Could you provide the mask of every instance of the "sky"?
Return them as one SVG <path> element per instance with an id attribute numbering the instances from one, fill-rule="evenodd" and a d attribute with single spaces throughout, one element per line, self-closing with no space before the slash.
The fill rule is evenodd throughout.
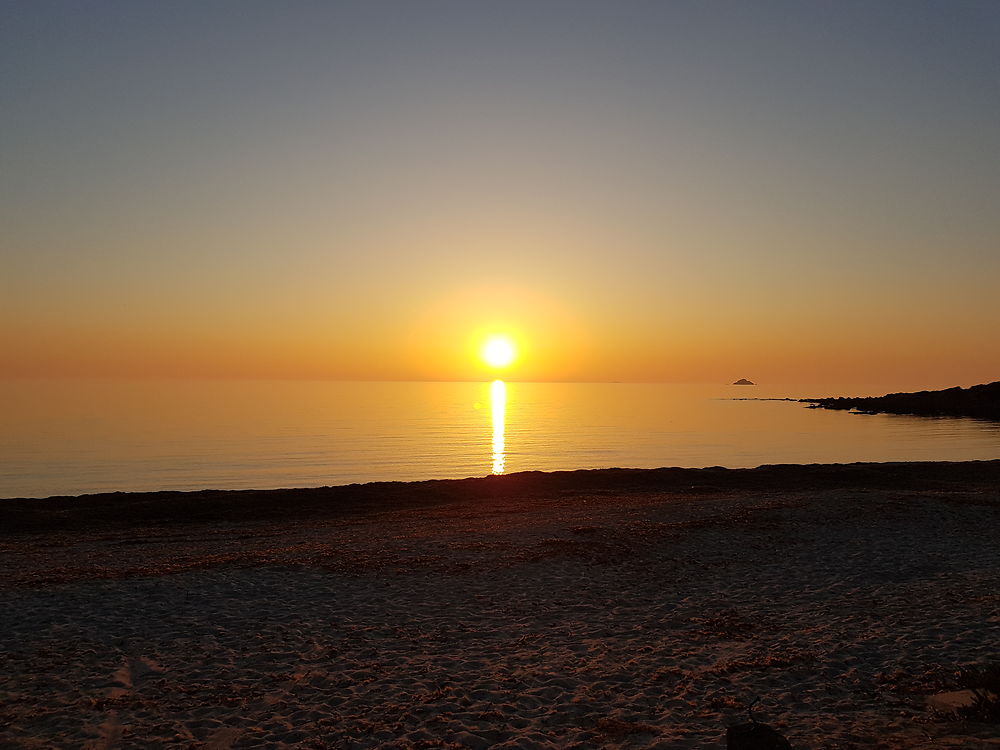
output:
<path id="1" fill-rule="evenodd" d="M 487 334 L 507 333 L 519 348 L 509 379 L 554 381 L 787 382 L 968 385 L 1000 379 L 1000 2 L 994 0 L 921 2 L 522 1 L 491 2 L 64 2 L 7 0 L 0 15 L 0 376 L 412 379 L 481 379 L 489 374 L 475 352 Z"/>

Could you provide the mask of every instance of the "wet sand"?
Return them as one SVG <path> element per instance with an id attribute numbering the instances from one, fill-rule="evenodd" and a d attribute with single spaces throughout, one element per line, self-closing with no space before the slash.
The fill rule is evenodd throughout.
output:
<path id="1" fill-rule="evenodd" d="M 784 732 L 796 748 L 1000 747 L 997 726 L 943 720 L 928 712 L 923 697 L 953 687 L 957 666 L 1000 660 L 1000 461 L 682 470 L 529 473 L 496 478 L 278 491 L 119 494 L 0 502 L 0 747 L 345 747 L 558 747 L 699 748 L 724 746 L 725 726 L 746 720 L 745 706 L 760 696 L 756 715 Z"/>

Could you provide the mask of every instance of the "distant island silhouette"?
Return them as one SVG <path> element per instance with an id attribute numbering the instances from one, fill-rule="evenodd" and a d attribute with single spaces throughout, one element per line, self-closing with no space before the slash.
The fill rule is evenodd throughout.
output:
<path id="1" fill-rule="evenodd" d="M 733 383 L 733 385 L 755 385 L 755 383 L 745 378 L 741 378 Z"/>
<path id="2" fill-rule="evenodd" d="M 895 393 L 874 397 L 844 397 L 809 399 L 798 399 L 802 402 L 812 404 L 811 408 L 854 410 L 866 413 L 886 413 L 931 416 L 973 417 L 1000 421 L 1000 381 L 965 388 L 957 387 L 934 391 L 924 391 L 904 393 Z"/>

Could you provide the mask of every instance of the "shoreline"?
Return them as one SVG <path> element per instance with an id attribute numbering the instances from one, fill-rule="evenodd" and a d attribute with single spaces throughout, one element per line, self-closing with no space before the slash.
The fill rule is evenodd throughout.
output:
<path id="1" fill-rule="evenodd" d="M 703 468 L 666 467 L 651 469 L 615 468 L 523 472 L 458 479 L 437 479 L 406 481 L 378 481 L 316 487 L 268 489 L 125 491 L 30 498 L 19 497 L 0 499 L 0 535 L 25 532 L 39 533 L 73 526 L 77 529 L 151 522 L 193 524 L 233 520 L 260 520 L 270 518 L 319 518 L 479 499 L 591 490 L 626 492 L 690 492 L 828 489 L 832 487 L 912 487 L 927 481 L 949 483 L 1000 483 L 1000 458 L 987 460 L 957 461 L 870 462 L 819 464 L 767 464 L 752 468 L 707 467 Z"/>
<path id="2" fill-rule="evenodd" d="M 863 414 L 890 414 L 909 415 L 933 418 L 971 418 L 994 423 L 1000 421 L 1000 381 L 962 388 L 956 387 L 932 391 L 898 392 L 869 397 L 838 397 L 797 399 L 801 402 L 811 404 L 810 408 L 851 411 Z"/>
<path id="3" fill-rule="evenodd" d="M 745 721 L 747 704 L 760 695 L 755 715 L 787 736 L 795 748 L 998 748 L 996 726 L 936 716 L 927 709 L 926 696 L 955 689 L 958 667 L 995 661 L 1000 612 L 1000 461 L 768 466 L 753 469 L 600 470 L 295 490 L 118 494 L 0 502 L 0 560 L 1 746 L 14 747 L 376 748 L 698 748 L 723 746 L 726 726 Z"/>

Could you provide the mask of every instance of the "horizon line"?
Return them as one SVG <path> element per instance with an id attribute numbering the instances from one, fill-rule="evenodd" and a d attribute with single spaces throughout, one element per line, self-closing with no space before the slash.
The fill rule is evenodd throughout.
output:
<path id="1" fill-rule="evenodd" d="M 378 378 L 295 376 L 223 375 L 85 374 L 45 374 L 37 375 L 0 373 L 0 381 L 132 381 L 223 382 L 227 381 L 291 383 L 295 382 L 328 383 L 455 383 L 482 384 L 500 380 L 507 383 L 536 384 L 610 384 L 633 385 L 704 385 L 735 386 L 736 382 L 710 379 L 673 380 L 591 379 L 546 380 L 511 378 L 488 375 L 482 378 Z M 884 387 L 899 380 L 873 380 L 785 380 L 763 381 L 754 380 L 752 385 L 739 385 L 740 388 L 767 386 L 823 385 L 872 386 Z M 986 380 L 974 382 L 969 381 L 970 385 L 986 384 L 993 381 Z M 969 387 L 952 385 L 947 387 Z"/>

